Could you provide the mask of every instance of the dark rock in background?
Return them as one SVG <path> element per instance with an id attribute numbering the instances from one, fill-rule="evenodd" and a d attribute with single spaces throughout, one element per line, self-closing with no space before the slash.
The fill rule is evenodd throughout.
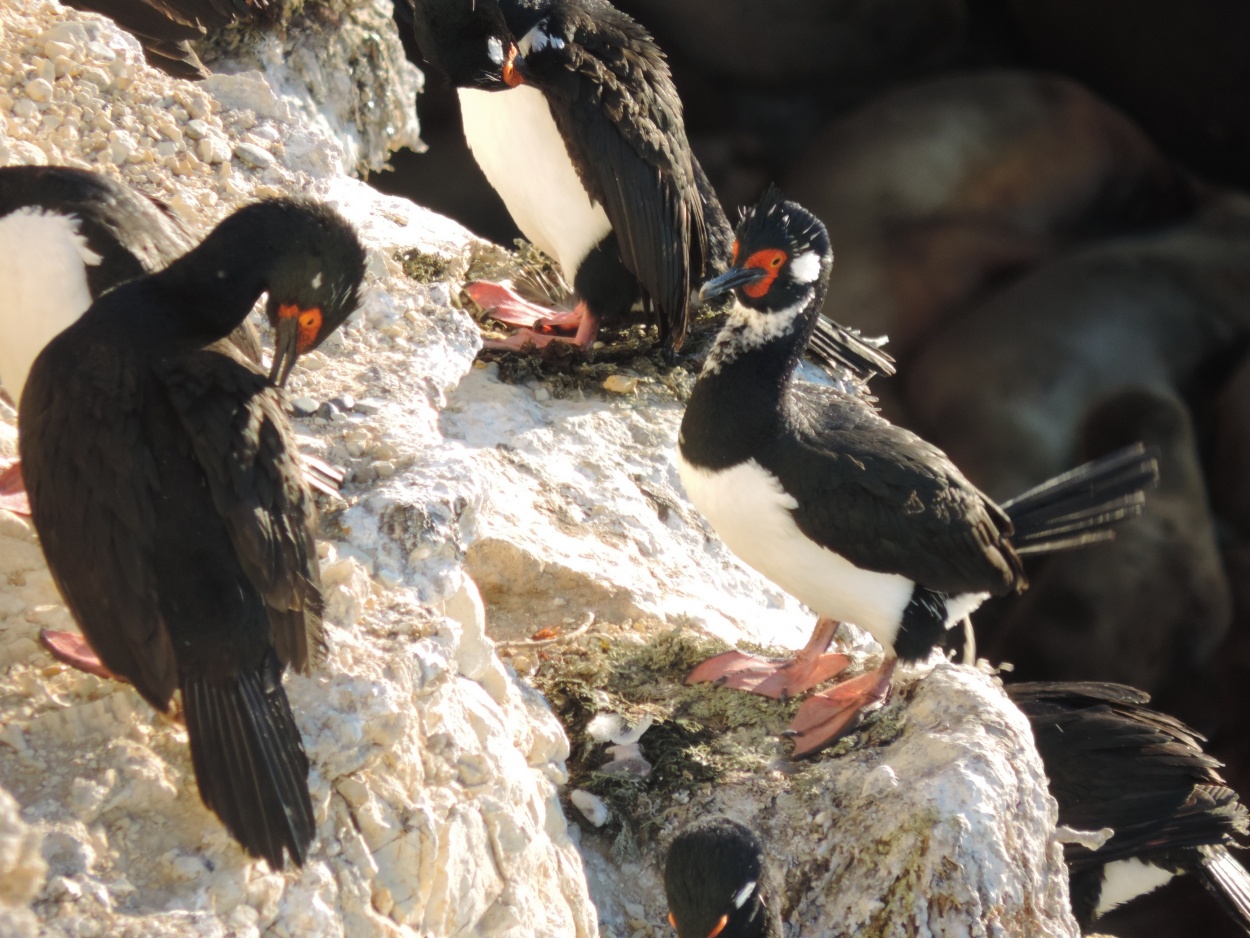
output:
<path id="1" fill-rule="evenodd" d="M 1144 126 L 1170 153 L 1213 180 L 1243 186 L 1250 185 L 1250 6 L 1241 0 L 1204 0 L 1200 3 L 1165 0 L 1010 0 L 1009 6 L 1035 63 L 1043 67 L 1059 69 L 1076 77 L 1123 108 Z"/>
<path id="2" fill-rule="evenodd" d="M 1072 465 L 1078 457 L 1078 431 L 1087 412 L 1109 394 L 1136 387 L 1177 392 L 1193 406 L 1204 406 L 1226 378 L 1250 337 L 1250 198 L 1231 196 L 1212 205 L 1190 222 L 1158 234 L 1127 237 L 1092 245 L 1045 264 L 939 330 L 900 372 L 914 426 L 944 449 L 972 480 L 998 499 L 1009 497 Z"/>
<path id="3" fill-rule="evenodd" d="M 1160 484 L 1148 496 L 1143 514 L 1117 528 L 1115 540 L 1055 555 L 1031 575 L 1030 590 L 1008 604 L 992 632 L 979 620 L 984 652 L 994 659 L 1015 662 L 1015 679 L 1114 680 L 1148 691 L 1159 709 L 1169 710 L 1168 699 L 1176 690 L 1184 698 L 1184 684 L 1210 668 L 1212 655 L 1230 627 L 1232 600 L 1207 502 L 1206 488 L 1188 407 L 1173 393 L 1133 388 L 1104 398 L 1092 408 L 1079 430 L 1076 454 L 1080 460 L 1092 459 L 1140 440 L 1159 453 Z"/>
<path id="4" fill-rule="evenodd" d="M 891 353 L 902 361 L 942 320 L 957 314 L 1021 273 L 1076 242 L 1112 233 L 1157 227 L 1186 216 L 1194 205 L 1193 187 L 1130 121 L 1070 80 L 1020 72 L 986 71 L 937 79 L 885 95 L 832 124 L 814 140 L 786 180 L 786 192 L 826 221 L 837 260 L 825 308 L 826 315 L 874 334 L 889 334 Z"/>
<path id="5" fill-rule="evenodd" d="M 962 47 L 967 16 L 963 0 L 770 0 L 766 4 L 753 0 L 622 0 L 616 5 L 646 25 L 670 56 L 719 81 L 772 90 L 791 90 L 851 101 L 899 79 L 926 73 L 951 61 Z"/>

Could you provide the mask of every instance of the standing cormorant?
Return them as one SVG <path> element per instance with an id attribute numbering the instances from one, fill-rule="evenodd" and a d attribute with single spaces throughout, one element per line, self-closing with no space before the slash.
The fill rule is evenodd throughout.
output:
<path id="1" fill-rule="evenodd" d="M 825 228 L 813 215 L 773 190 L 743 216 L 732 269 L 704 286 L 704 294 L 735 293 L 735 303 L 692 392 L 679 435 L 678 469 L 689 498 L 737 555 L 818 613 L 820 619 L 808 645 L 792 663 L 769 662 L 733 651 L 707 661 L 691 672 L 690 681 L 713 680 L 771 696 L 796 695 L 839 673 L 848 661 L 825 652 L 841 620 L 865 628 L 888 651 L 882 667 L 806 700 L 791 726 L 798 755 L 814 751 L 841 735 L 864 706 L 884 698 L 897 660 L 923 660 L 947 632 L 987 598 L 1027 587 L 1021 556 L 1111 537 L 1110 525 L 1140 511 L 1144 490 L 1157 479 L 1156 462 L 1137 445 L 1068 472 L 1000 506 L 972 486 L 938 448 L 882 418 L 864 396 L 793 380 L 796 363 L 819 316 L 833 257 Z"/>
<path id="2" fill-rule="evenodd" d="M 352 227 L 330 208 L 304 200 L 279 199 L 250 204 L 222 222 L 200 245 L 164 269 L 106 292 L 38 354 L 20 403 L 20 453 L 35 526 L 54 580 L 87 641 L 107 669 L 131 682 L 152 706 L 168 711 L 174 690 L 180 690 L 200 795 L 245 849 L 279 869 L 286 853 L 302 864 L 315 829 L 307 785 L 308 762 L 281 681 L 286 665 L 305 672 L 323 653 L 319 576 L 314 537 L 316 511 L 297 459 L 280 391 L 226 340 L 266 291 L 271 318 L 296 337 L 291 353 L 312 350 L 357 307 L 365 254 Z M 289 358 L 277 355 L 275 374 L 289 367 Z"/>
<path id="3" fill-rule="evenodd" d="M 580 301 L 573 313 L 557 313 L 524 300 L 504 284 L 468 284 L 465 290 L 497 320 L 524 328 L 503 342 L 487 342 L 487 347 L 520 349 L 564 341 L 589 350 L 603 321 L 619 321 L 641 301 L 656 313 L 660 339 L 669 349 L 680 349 L 690 322 L 691 290 L 728 265 L 734 235 L 711 185 L 687 141 L 682 106 L 662 51 L 642 26 L 604 0 L 412 0 L 414 34 L 423 57 L 457 87 L 467 145 L 524 235 L 558 264 Z M 825 368 L 859 377 L 893 373 L 892 358 L 853 331 L 822 318 L 807 352 Z"/>

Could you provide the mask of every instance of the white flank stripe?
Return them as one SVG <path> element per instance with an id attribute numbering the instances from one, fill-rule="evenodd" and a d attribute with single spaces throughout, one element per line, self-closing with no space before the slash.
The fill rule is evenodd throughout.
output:
<path id="1" fill-rule="evenodd" d="M 18 210 L 0 219 L 0 379 L 14 401 L 18 403 L 33 361 L 50 340 L 79 318 L 92 303 L 86 279 L 86 266 L 99 264 L 101 258 L 90 250 L 78 230 L 78 222 L 73 217 L 50 213 L 35 208 Z"/>
<path id="2" fill-rule="evenodd" d="M 543 94 L 530 86 L 523 85 L 504 91 L 459 90 L 464 132 L 469 146 L 488 181 L 499 194 L 522 233 L 541 250 L 557 260 L 570 284 L 587 253 L 612 230 L 602 206 L 592 202 L 577 174 Z"/>
<path id="3" fill-rule="evenodd" d="M 1176 875 L 1169 871 L 1134 858 L 1109 863 L 1104 868 L 1104 880 L 1095 915 L 1100 916 L 1124 903 L 1154 890 L 1170 881 Z"/>
<path id="4" fill-rule="evenodd" d="M 690 499 L 734 553 L 752 567 L 821 615 L 861 626 L 885 646 L 891 647 L 914 584 L 904 576 L 866 571 L 808 539 L 796 525 L 792 512 L 798 503 L 783 490 L 778 480 L 753 460 L 716 473 L 692 466 L 678 451 L 678 471 Z"/>

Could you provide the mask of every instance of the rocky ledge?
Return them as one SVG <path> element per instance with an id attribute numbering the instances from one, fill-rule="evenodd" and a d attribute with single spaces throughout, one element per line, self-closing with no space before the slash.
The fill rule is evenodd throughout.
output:
<path id="1" fill-rule="evenodd" d="M 796 603 L 735 562 L 683 498 L 671 455 L 691 368 L 660 369 L 644 355 L 556 373 L 476 362 L 480 331 L 457 298 L 467 271 L 508 259 L 455 224 L 405 201 L 379 195 L 348 173 L 381 164 L 390 148 L 415 139 L 416 71 L 404 61 L 383 0 L 349 4 L 334 28 L 309 21 L 231 49 L 199 85 L 148 69 L 136 42 L 100 17 L 66 10 L 51 0 L 18 0 L 0 9 L 0 164 L 61 163 L 105 171 L 164 201 L 197 232 L 249 199 L 294 190 L 329 200 L 358 225 L 370 253 L 363 308 L 294 374 L 290 396 L 303 446 L 350 472 L 341 498 L 323 502 L 320 549 L 329 607 L 330 660 L 318 675 L 288 677 L 288 692 L 309 752 L 318 837 L 305 868 L 278 874 L 244 855 L 197 799 L 181 724 L 151 711 L 129 688 L 61 668 L 37 646 L 37 629 L 70 625 L 29 527 L 9 515 L 0 520 L 0 935 L 344 935 L 553 936 L 666 934 L 657 859 L 675 828 L 711 809 L 751 820 L 778 850 L 791 922 L 804 933 L 1074 935 L 1050 803 L 1026 726 L 987 675 L 943 665 L 902 691 L 855 739 L 809 763 L 791 763 L 777 734 L 793 708 L 679 682 L 688 665 L 723 641 L 799 646 L 812 620 Z M 638 751 L 651 770 L 624 780 L 604 769 L 603 720 L 626 727 L 651 718 Z M 0 450 L 14 451 L 13 410 L 4 409 Z"/>

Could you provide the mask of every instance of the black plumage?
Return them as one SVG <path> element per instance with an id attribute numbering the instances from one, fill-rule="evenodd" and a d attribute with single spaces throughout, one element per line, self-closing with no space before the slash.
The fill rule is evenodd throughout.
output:
<path id="1" fill-rule="evenodd" d="M 656 305 L 661 340 L 674 349 L 682 346 L 688 324 L 690 289 L 702 269 L 707 242 L 703 208 L 695 178 L 694 158 L 685 135 L 682 107 L 662 52 L 642 26 L 603 0 L 553 0 L 538 23 L 530 28 L 562 41 L 549 41 L 523 56 L 517 68 L 523 81 L 542 91 L 580 179 L 593 200 L 603 206 L 617 238 L 620 261 L 636 278 L 641 291 Z"/>
<path id="2" fill-rule="evenodd" d="M 672 924 L 679 938 L 782 938 L 780 918 L 776 908 L 779 896 L 776 881 L 767 861 L 761 841 L 748 827 L 727 817 L 713 816 L 688 825 L 674 837 L 664 864 L 664 885 Z"/>
<path id="3" fill-rule="evenodd" d="M 459 88 L 466 136 L 477 160 L 527 238 L 556 259 L 581 302 L 575 314 L 554 314 L 494 285 L 468 284 L 467 291 L 501 321 L 533 328 L 489 347 L 517 348 L 554 342 L 556 328 L 577 326 L 575 344 L 589 349 L 600 323 L 626 317 L 639 301 L 656 316 L 661 342 L 680 349 L 690 322 L 690 291 L 729 264 L 734 233 L 686 137 L 682 108 L 663 53 L 643 27 L 603 0 L 411 0 L 414 36 L 425 60 Z M 843 378 L 859 379 L 893 371 L 891 357 L 853 331 L 822 318 L 809 349 L 810 357 Z M 546 137 L 545 123 L 560 140 L 541 158 L 569 164 L 568 176 L 533 171 L 525 143 Z M 541 92 L 542 107 L 513 91 L 523 87 Z M 603 211 L 603 231 L 593 217 L 593 206 Z M 581 192 L 564 191 L 566 179 Z"/>
<path id="4" fill-rule="evenodd" d="M 1008 695 L 1030 720 L 1052 793 L 1059 805 L 1059 824 L 1081 831 L 1114 830 L 1109 839 L 1095 851 L 1075 842 L 1064 846 L 1074 912 L 1083 928 L 1091 925 L 1101 904 L 1108 865 L 1129 859 L 1174 873 L 1196 875 L 1237 923 L 1250 934 L 1250 875 L 1228 850 L 1244 846 L 1250 816 L 1217 771 L 1221 764 L 1203 751 L 1204 738 L 1179 720 L 1148 708 L 1149 695 L 1128 686 L 1098 682 L 1040 682 L 1007 685 Z"/>
<path id="5" fill-rule="evenodd" d="M 49 270 L 36 264 L 9 273 L 27 280 L 46 276 L 85 277 L 89 303 L 116 285 L 162 269 L 193 247 L 195 240 L 167 208 L 108 176 L 89 171 L 59 166 L 21 166 L 0 168 L 0 227 L 15 211 L 34 211 L 67 219 L 94 259 L 77 262 L 77 271 Z M 0 273 L 0 296 L 6 301 L 0 311 L 0 341 L 5 370 L 0 376 L 16 404 L 32 360 L 44 343 L 80 316 L 86 308 L 49 308 L 41 283 L 10 284 Z M 343 480 L 343 471 L 306 454 L 301 457 L 311 485 L 327 494 L 335 494 Z M 228 338 L 258 371 L 263 364 L 260 338 L 250 322 L 244 319 Z M 51 250 L 52 246 L 39 244 L 33 248 L 44 256 L 65 256 L 74 252 Z M 22 321 L 34 317 L 43 318 L 36 323 Z"/>
<path id="6" fill-rule="evenodd" d="M 777 696 L 803 692 L 845 667 L 844 657 L 823 655 L 838 621 L 849 621 L 867 630 L 888 650 L 882 670 L 809 699 L 795 720 L 799 753 L 837 736 L 861 707 L 886 693 L 895 656 L 912 661 L 927 656 L 945 633 L 988 597 L 1027 587 L 1020 553 L 1068 547 L 1108 537 L 1113 524 L 1140 511 L 1144 490 L 1158 478 L 1155 459 L 1138 445 L 1073 470 L 1000 506 L 972 486 L 938 448 L 881 417 L 865 395 L 794 381 L 795 366 L 817 322 L 832 265 L 832 252 L 825 229 L 810 213 L 770 191 L 738 226 L 735 266 L 703 287 L 705 295 L 735 291 L 736 302 L 691 395 L 679 437 L 679 467 L 688 495 L 737 554 L 822 616 L 812 641 L 792 666 L 765 662 L 732 652 L 704 664 L 689 676 Z"/>
<path id="7" fill-rule="evenodd" d="M 250 17 L 269 6 L 268 0 L 69 0 L 69 6 L 105 15 L 138 38 L 143 46 L 148 63 L 177 78 L 194 79 L 207 77 L 209 71 L 200 59 L 192 43 L 240 18 Z"/>
<path id="8" fill-rule="evenodd" d="M 166 711 L 176 688 L 181 690 L 200 795 L 248 851 L 281 868 L 284 850 L 302 864 L 315 831 L 307 784 L 308 764 L 280 680 L 286 665 L 306 672 L 322 654 L 321 600 L 314 537 L 316 512 L 297 460 L 280 392 L 225 339 L 266 291 L 272 317 L 284 308 L 316 313 L 318 330 L 304 333 L 297 352 L 313 349 L 356 308 L 364 266 L 364 253 L 351 226 L 326 206 L 295 200 L 274 200 L 248 205 L 221 223 L 200 245 L 159 272 L 130 281 L 102 295 L 81 318 L 53 340 L 36 359 L 21 402 L 19 446 L 36 529 L 58 588 L 92 648 L 109 670 L 129 680 L 151 705 Z"/>

